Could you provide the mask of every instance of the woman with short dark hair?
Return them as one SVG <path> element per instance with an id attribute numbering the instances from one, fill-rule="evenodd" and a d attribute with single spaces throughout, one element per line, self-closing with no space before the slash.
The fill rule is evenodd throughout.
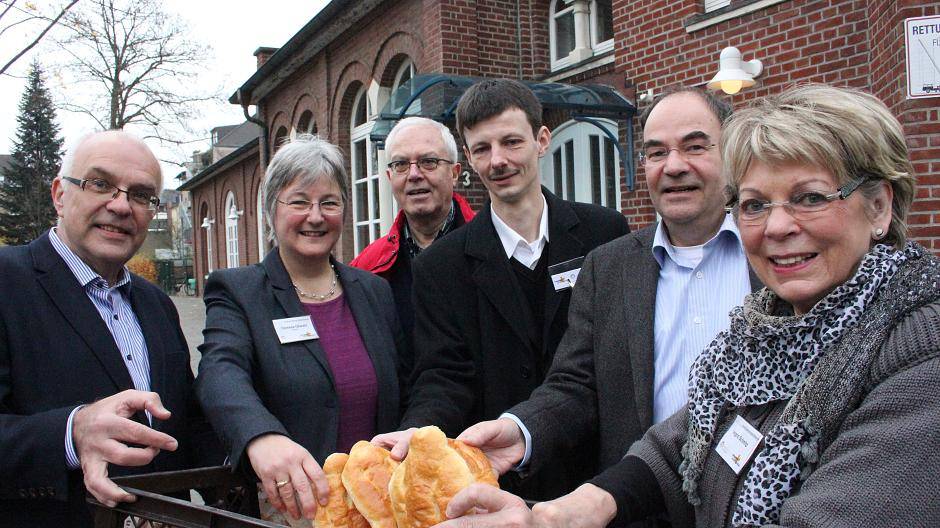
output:
<path id="1" fill-rule="evenodd" d="M 257 476 L 271 505 L 294 516 L 314 517 L 318 500 L 325 501 L 328 495 L 327 482 L 319 464 L 332 452 L 347 452 L 356 441 L 369 439 L 378 433 L 398 426 L 406 366 L 399 364 L 406 345 L 398 320 L 390 288 L 384 279 L 337 262 L 331 255 L 342 232 L 348 197 L 342 155 L 337 147 L 313 136 L 301 135 L 278 150 L 267 168 L 263 185 L 264 216 L 276 246 L 260 264 L 212 272 L 204 289 L 207 318 L 196 390 L 206 414 L 229 453 L 230 464 Z"/>

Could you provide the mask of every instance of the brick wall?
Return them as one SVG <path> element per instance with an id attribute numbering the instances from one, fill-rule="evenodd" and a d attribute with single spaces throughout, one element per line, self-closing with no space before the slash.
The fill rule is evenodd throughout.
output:
<path id="1" fill-rule="evenodd" d="M 911 219 L 911 231 L 915 238 L 937 251 L 940 247 L 940 124 L 940 98 L 907 102 L 903 49 L 904 43 L 902 23 L 905 18 L 939 13 L 940 2 L 925 2 L 921 0 L 846 0 L 786 1 L 688 34 L 683 23 L 703 10 L 701 0 L 620 0 L 613 2 L 616 50 L 615 67 L 641 93 L 652 88 L 656 93 L 673 84 L 702 85 L 716 73 L 719 52 L 726 46 L 738 46 L 746 59 L 759 58 L 765 68 L 757 87 L 729 98 L 737 108 L 754 98 L 777 92 L 797 82 L 821 82 L 839 86 L 851 86 L 872 91 L 889 105 L 904 125 L 919 181 L 920 188 Z M 641 226 L 655 220 L 642 168 L 638 167 L 636 192 L 624 194 L 623 209 L 633 225 Z M 636 138 L 642 137 L 637 123 Z M 732 7 L 746 3 L 737 1 Z"/>
<path id="2" fill-rule="evenodd" d="M 940 2 L 879 0 L 871 2 L 868 15 L 872 56 L 871 90 L 889 105 L 903 125 L 912 160 L 918 179 L 918 189 L 909 219 L 910 231 L 914 238 L 940 255 L 940 98 L 906 99 L 906 79 L 903 23 L 906 18 L 940 15 Z"/>
<path id="3" fill-rule="evenodd" d="M 258 261 L 257 198 L 257 187 L 261 178 L 256 148 L 252 154 L 219 171 L 208 181 L 192 190 L 194 238 L 193 243 L 195 274 L 197 281 L 199 294 L 203 293 L 204 278 L 207 273 L 206 250 L 206 230 L 201 227 L 205 214 L 216 221 L 211 225 L 213 248 L 212 269 L 227 268 L 226 237 L 225 218 L 228 212 L 224 210 L 225 202 L 229 192 L 234 193 L 237 209 L 243 212 L 238 221 L 239 257 L 239 265 L 245 265 Z"/>

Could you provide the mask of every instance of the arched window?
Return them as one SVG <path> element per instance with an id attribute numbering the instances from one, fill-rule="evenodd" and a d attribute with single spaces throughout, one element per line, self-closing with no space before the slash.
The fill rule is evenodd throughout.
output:
<path id="1" fill-rule="evenodd" d="M 298 120 L 295 130 L 297 134 L 305 133 L 310 134 L 317 134 L 317 127 L 313 117 L 313 113 L 309 110 L 305 110 Z"/>
<path id="2" fill-rule="evenodd" d="M 392 90 L 393 92 L 403 84 L 410 80 L 415 74 L 415 69 L 411 60 L 407 59 L 399 68 L 392 85 Z"/>
<path id="3" fill-rule="evenodd" d="M 573 121 L 569 121 L 552 132 L 552 141 L 548 155 L 542 158 L 540 168 L 544 185 L 558 196 L 568 200 L 597 204 L 619 210 L 620 206 L 619 172 L 619 157 L 615 143 L 593 124 Z M 616 138 L 618 133 L 617 125 L 613 121 L 601 120 L 606 129 Z"/>
<path id="4" fill-rule="evenodd" d="M 350 160 L 351 170 L 355 252 L 358 253 L 379 236 L 379 231 L 381 219 L 380 214 L 379 180 L 377 166 L 377 153 L 369 137 L 374 123 L 369 118 L 371 111 L 367 90 L 363 86 L 354 99 L 350 123 L 351 151 Z"/>
<path id="5" fill-rule="evenodd" d="M 272 147 L 272 151 L 275 152 L 288 141 L 289 135 L 288 129 L 284 126 L 280 126 L 277 130 L 274 137 L 274 141 Z"/>
<path id="6" fill-rule="evenodd" d="M 258 252 L 259 262 L 264 259 L 268 245 L 265 228 L 266 229 L 264 215 L 263 202 L 262 183 L 259 187 L 257 194 L 257 216 L 258 244 Z"/>
<path id="7" fill-rule="evenodd" d="M 229 192 L 225 202 L 225 216 L 227 267 L 232 268 L 239 266 L 238 227 L 238 220 L 241 213 L 237 208 L 234 194 Z"/>
<path id="8" fill-rule="evenodd" d="M 204 236 L 203 238 L 205 250 L 203 254 L 205 258 L 203 262 L 206 276 L 214 270 L 214 256 L 212 230 L 214 220 L 209 217 L 208 208 L 208 204 L 203 203 L 201 210 L 201 214 L 202 220 L 199 227 L 204 230 Z"/>

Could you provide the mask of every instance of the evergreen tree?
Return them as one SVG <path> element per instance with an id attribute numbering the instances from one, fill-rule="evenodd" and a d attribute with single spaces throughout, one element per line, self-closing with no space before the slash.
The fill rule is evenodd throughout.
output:
<path id="1" fill-rule="evenodd" d="M 29 71 L 27 86 L 19 106 L 16 138 L 9 166 L 0 185 L 0 235 L 7 244 L 24 244 L 36 238 L 56 222 L 56 212 L 51 199 L 51 183 L 58 173 L 61 161 L 63 140 L 59 135 L 59 127 L 55 120 L 55 110 L 44 81 L 42 70 L 38 62 L 33 62 Z"/>

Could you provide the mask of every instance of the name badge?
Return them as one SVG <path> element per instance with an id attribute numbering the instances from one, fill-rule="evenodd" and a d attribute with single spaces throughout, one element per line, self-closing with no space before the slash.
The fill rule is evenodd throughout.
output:
<path id="1" fill-rule="evenodd" d="M 272 322 L 278 337 L 281 344 L 317 339 L 318 335 L 314 327 L 310 316 L 303 316 L 273 320 Z"/>
<path id="2" fill-rule="evenodd" d="M 575 285 L 583 263 L 584 257 L 578 257 L 573 259 L 549 266 L 548 269 L 555 291 L 559 291 L 571 288 Z"/>
<path id="3" fill-rule="evenodd" d="M 716 451 L 735 473 L 739 474 L 742 469 L 750 460 L 764 436 L 746 420 L 738 415 L 729 429 L 723 436 L 716 447 Z"/>

